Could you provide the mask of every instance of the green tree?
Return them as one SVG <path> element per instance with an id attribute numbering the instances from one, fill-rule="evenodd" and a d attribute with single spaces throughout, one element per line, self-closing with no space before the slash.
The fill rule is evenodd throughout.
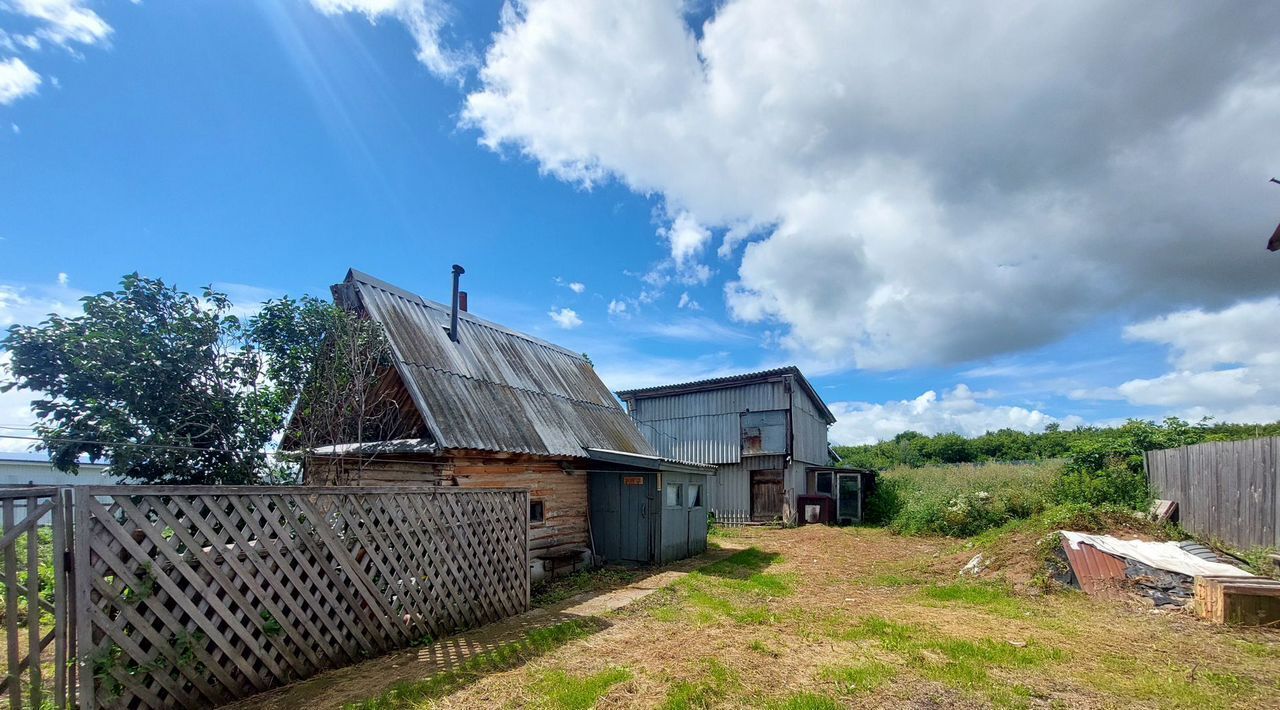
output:
<path id="1" fill-rule="evenodd" d="M 11 353 L 10 378 L 0 389 L 22 388 L 38 392 L 31 406 L 38 419 L 35 428 L 55 467 L 75 473 L 81 454 L 93 460 L 110 458 L 110 473 L 121 479 L 164 484 L 237 484 L 258 482 L 272 470 L 262 450 L 282 424 L 288 397 L 262 377 L 265 362 L 225 295 L 206 287 L 199 297 L 135 273 L 122 278 L 120 289 L 82 298 L 83 314 L 69 318 L 54 314 L 37 326 L 11 326 L 1 346 Z"/>
<path id="2" fill-rule="evenodd" d="M 320 464 L 309 473 L 330 483 L 355 483 L 379 452 L 376 446 L 365 452 L 362 445 L 421 438 L 420 419 L 402 387 L 397 387 L 390 346 L 380 323 L 312 297 L 297 299 L 285 298 L 266 302 L 250 323 L 249 334 L 267 356 L 267 375 L 287 401 L 294 403 L 281 447 L 291 453 L 284 460 L 305 466 Z M 315 453 L 340 444 L 350 445 L 341 456 L 327 454 L 317 457 Z"/>

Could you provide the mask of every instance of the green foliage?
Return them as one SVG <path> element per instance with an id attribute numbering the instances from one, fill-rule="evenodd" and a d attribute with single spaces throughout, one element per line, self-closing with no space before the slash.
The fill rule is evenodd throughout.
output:
<path id="1" fill-rule="evenodd" d="M 1050 489 L 1062 468 L 1061 462 L 1048 461 L 1030 465 L 995 464 L 897 468 L 881 474 L 867 506 L 867 521 L 887 525 L 895 532 L 902 534 L 933 534 L 953 536 L 969 536 L 1039 512 L 1048 505 Z"/>
<path id="2" fill-rule="evenodd" d="M 557 669 L 546 672 L 533 684 L 531 690 L 540 696 L 540 702 L 535 702 L 533 707 L 548 708 L 559 710 L 587 710 L 593 707 L 613 686 L 631 679 L 633 674 L 629 669 L 621 667 L 612 667 L 600 672 L 583 676 L 572 675 L 562 670 Z"/>
<path id="3" fill-rule="evenodd" d="M 206 287 L 198 297 L 136 273 L 123 277 L 120 290 L 84 297 L 82 315 L 68 317 L 52 314 L 38 326 L 12 325 L 1 346 L 11 353 L 11 380 L 0 387 L 4 392 L 16 387 L 39 392 L 31 407 L 39 419 L 35 428 L 59 470 L 75 472 L 79 456 L 111 460 L 110 472 L 121 479 L 170 484 L 257 482 L 268 466 L 260 450 L 281 426 L 288 403 L 260 377 L 265 362 L 225 295 Z"/>
<path id="4" fill-rule="evenodd" d="M 109 473 L 124 481 L 164 484 L 242 484 L 279 481 L 294 476 L 295 469 L 262 452 L 291 414 L 326 443 L 379 440 L 380 426 L 399 411 L 393 404 L 369 396 L 387 368 L 389 352 L 379 324 L 312 297 L 269 301 L 248 321 L 235 316 L 228 296 L 206 287 L 197 296 L 136 273 L 123 277 L 119 290 L 84 297 L 80 316 L 51 315 L 37 326 L 12 325 L 0 346 L 11 353 L 10 379 L 0 384 L 0 391 L 27 389 L 38 393 L 31 406 L 38 419 L 35 429 L 56 468 L 75 473 L 80 456 L 110 460 Z"/>
<path id="5" fill-rule="evenodd" d="M 715 707 L 732 689 L 741 685 L 737 674 L 722 663 L 714 659 L 705 659 L 706 672 L 703 678 L 692 681 L 683 680 L 675 683 L 670 688 L 662 706 L 663 710 L 691 710 L 697 708 Z"/>
<path id="6" fill-rule="evenodd" d="M 1144 452 L 1204 442 L 1210 437 L 1211 429 L 1206 422 L 1194 426 L 1172 416 L 1160 424 L 1139 420 L 1130 420 L 1120 427 L 1103 431 L 1095 436 L 1079 440 L 1072 444 L 1068 466 L 1061 477 L 1055 482 L 1053 494 L 1056 501 L 1065 503 L 1114 504 L 1144 510 L 1150 502 L 1144 467 Z"/>
<path id="7" fill-rule="evenodd" d="M 1267 425 L 1212 424 L 1208 419 L 1193 425 L 1174 417 L 1159 423 L 1134 419 L 1114 428 L 1081 427 L 1068 432 L 1052 425 L 1039 435 L 1001 429 L 970 440 L 951 433 L 929 437 L 909 431 L 875 445 L 839 448 L 843 465 L 890 469 L 881 475 L 866 508 L 868 522 L 885 524 L 898 533 L 969 536 L 1032 516 L 1053 505 L 1116 506 L 1129 510 L 1146 510 L 1150 501 L 1144 468 L 1144 452 L 1210 441 L 1229 440 L 1280 434 L 1280 422 Z M 997 461 L 1042 462 L 1037 465 L 1002 466 L 990 464 Z"/>
<path id="8" fill-rule="evenodd" d="M 1083 442 L 1131 437 L 1142 446 L 1148 444 L 1160 448 L 1204 441 L 1234 440 L 1280 435 L 1280 422 L 1261 425 L 1223 424 L 1204 420 L 1194 425 L 1172 418 L 1159 425 L 1135 420 L 1116 428 L 1083 427 L 1065 431 L 1056 424 L 1050 424 L 1041 433 L 1028 433 L 1010 429 L 995 430 L 969 440 L 956 433 L 944 433 L 931 437 L 912 431 L 902 432 L 892 439 L 869 445 L 835 447 L 843 466 L 886 470 L 901 466 L 916 467 L 939 464 L 998 462 L 1019 462 L 1066 458 Z"/>

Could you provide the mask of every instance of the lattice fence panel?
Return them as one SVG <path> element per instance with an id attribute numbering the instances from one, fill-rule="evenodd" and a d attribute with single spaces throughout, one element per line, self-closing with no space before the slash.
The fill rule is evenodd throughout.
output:
<path id="1" fill-rule="evenodd" d="M 206 707 L 239 698 L 365 658 L 517 614 L 528 608 L 527 493 L 520 491 L 459 490 L 398 487 L 127 487 L 79 488 L 76 503 L 76 565 L 80 694 L 83 707 Z"/>

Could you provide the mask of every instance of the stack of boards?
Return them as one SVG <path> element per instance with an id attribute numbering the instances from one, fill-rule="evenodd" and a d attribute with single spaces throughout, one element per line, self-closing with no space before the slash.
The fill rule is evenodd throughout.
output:
<path id="1" fill-rule="evenodd" d="M 1194 595 L 1199 617 L 1218 623 L 1253 626 L 1280 627 L 1280 581 L 1258 577 L 1201 576 L 1195 578 Z"/>

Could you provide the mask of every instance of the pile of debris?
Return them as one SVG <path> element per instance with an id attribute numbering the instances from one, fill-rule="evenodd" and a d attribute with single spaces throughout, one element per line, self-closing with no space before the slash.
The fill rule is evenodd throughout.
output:
<path id="1" fill-rule="evenodd" d="M 1121 600 L 1136 594 L 1149 599 L 1158 608 L 1181 608 L 1194 601 L 1204 617 L 1221 622 L 1271 624 L 1280 621 L 1280 582 L 1257 577 L 1240 568 L 1241 561 L 1218 553 L 1196 542 L 1150 542 L 1138 540 L 1123 540 L 1110 536 L 1060 531 L 1062 565 L 1055 575 L 1058 581 L 1075 587 L 1094 597 Z M 1229 609 L 1247 607 L 1249 611 L 1232 614 Z"/>

